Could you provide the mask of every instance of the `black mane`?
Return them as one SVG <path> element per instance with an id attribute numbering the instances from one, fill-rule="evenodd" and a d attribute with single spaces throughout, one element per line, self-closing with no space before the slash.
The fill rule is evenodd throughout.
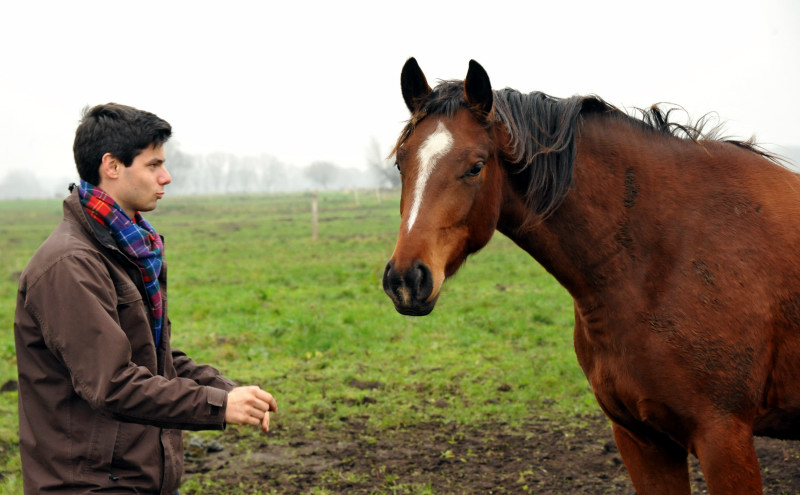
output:
<path id="1" fill-rule="evenodd" d="M 631 116 L 594 95 L 556 98 L 540 92 L 524 94 L 509 88 L 494 91 L 494 107 L 488 118 L 481 116 L 477 109 L 471 109 L 487 129 L 498 123 L 504 125 L 511 137 L 511 148 L 504 157 L 512 173 L 517 174 L 520 183 L 528 185 L 524 194 L 530 211 L 542 221 L 556 210 L 572 186 L 574 165 L 576 154 L 576 137 L 580 127 L 581 116 L 589 114 L 602 114 L 630 122 L 633 126 L 672 138 L 695 141 L 708 140 L 722 140 L 760 154 L 776 162 L 776 157 L 759 148 L 752 140 L 744 142 L 720 138 L 721 126 L 717 125 L 706 132 L 711 119 L 706 116 L 693 125 L 686 125 L 670 122 L 670 115 L 674 109 L 663 111 L 657 104 L 647 110 L 636 109 L 641 117 Z M 401 133 L 393 153 L 405 142 L 420 121 L 429 115 L 441 115 L 452 118 L 460 108 L 471 108 L 464 97 L 463 80 L 441 81 L 419 105 Z"/>

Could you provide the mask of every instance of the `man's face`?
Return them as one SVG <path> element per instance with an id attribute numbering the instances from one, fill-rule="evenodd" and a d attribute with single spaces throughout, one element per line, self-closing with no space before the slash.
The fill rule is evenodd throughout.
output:
<path id="1" fill-rule="evenodd" d="M 155 209 L 157 201 L 162 198 L 165 192 L 164 187 L 171 182 L 171 177 L 165 166 L 165 157 L 163 145 L 156 147 L 151 145 L 136 156 L 130 167 L 121 166 L 118 183 L 115 188 L 115 194 L 111 195 L 129 217 L 133 218 L 136 211 L 151 211 Z"/>

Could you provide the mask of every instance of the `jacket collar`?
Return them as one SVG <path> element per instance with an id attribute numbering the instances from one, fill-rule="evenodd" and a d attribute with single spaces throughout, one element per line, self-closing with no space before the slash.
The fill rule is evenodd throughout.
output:
<path id="1" fill-rule="evenodd" d="M 63 201 L 63 207 L 64 217 L 72 220 L 78 223 L 83 229 L 88 234 L 95 238 L 100 244 L 108 248 L 118 251 L 119 250 L 109 230 L 90 217 L 81 203 L 78 193 L 77 187 L 73 187 L 69 196 Z"/>
<path id="2" fill-rule="evenodd" d="M 63 201 L 63 209 L 64 217 L 72 220 L 78 223 L 86 232 L 97 240 L 101 245 L 117 251 L 120 251 L 109 230 L 90 217 L 81 203 L 76 186 L 71 188 L 71 194 Z M 159 233 L 162 243 L 164 242 L 164 236 Z"/>

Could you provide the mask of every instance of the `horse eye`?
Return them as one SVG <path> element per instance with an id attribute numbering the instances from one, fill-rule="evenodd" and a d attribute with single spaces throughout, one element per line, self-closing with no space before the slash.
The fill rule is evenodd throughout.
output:
<path id="1" fill-rule="evenodd" d="M 400 175 L 402 175 L 402 170 L 401 170 L 399 162 L 395 162 L 395 164 L 394 165 Z"/>
<path id="2" fill-rule="evenodd" d="M 483 161 L 475 163 L 472 168 L 466 173 L 465 172 L 464 177 L 476 177 L 481 171 L 484 168 L 485 164 Z"/>

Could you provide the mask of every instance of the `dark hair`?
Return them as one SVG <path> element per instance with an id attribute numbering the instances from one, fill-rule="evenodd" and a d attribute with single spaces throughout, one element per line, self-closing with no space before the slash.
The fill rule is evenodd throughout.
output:
<path id="1" fill-rule="evenodd" d="M 114 103 L 108 103 L 83 109 L 81 122 L 77 128 L 73 149 L 74 158 L 80 178 L 94 185 L 99 184 L 99 168 L 104 154 L 109 153 L 128 167 L 132 165 L 133 161 L 143 150 L 152 145 L 161 146 L 171 137 L 171 127 L 169 123 L 151 113 L 128 106 Z"/>

